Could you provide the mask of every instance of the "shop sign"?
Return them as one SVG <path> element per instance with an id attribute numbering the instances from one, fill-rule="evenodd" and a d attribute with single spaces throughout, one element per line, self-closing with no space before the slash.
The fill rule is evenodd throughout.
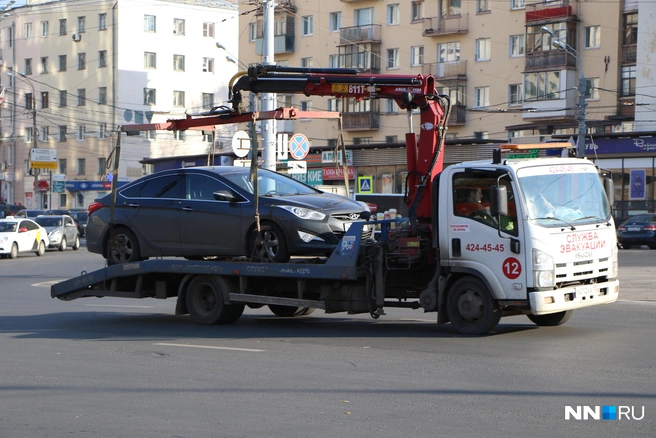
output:
<path id="1" fill-rule="evenodd" d="M 344 180 L 344 175 L 343 168 L 329 167 L 323 167 L 322 170 L 322 174 L 323 180 Z M 354 171 L 353 167 L 348 167 L 348 179 L 355 179 Z"/>

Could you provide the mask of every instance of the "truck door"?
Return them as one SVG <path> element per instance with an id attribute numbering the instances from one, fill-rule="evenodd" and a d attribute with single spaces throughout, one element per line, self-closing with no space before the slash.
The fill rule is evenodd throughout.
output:
<path id="1" fill-rule="evenodd" d="M 495 170 L 463 170 L 452 174 L 447 227 L 450 266 L 456 271 L 475 272 L 484 277 L 493 289 L 492 294 L 498 298 L 508 298 L 515 293 L 524 293 L 525 287 L 519 289 L 516 283 L 524 283 L 523 262 L 524 255 L 512 253 L 510 248 L 511 238 L 517 238 L 521 233 L 515 201 L 515 192 L 509 177 Z M 508 201 L 508 215 L 497 218 L 490 214 L 491 186 L 498 184 L 506 186 Z M 527 299 L 519 296 L 515 299 Z"/>

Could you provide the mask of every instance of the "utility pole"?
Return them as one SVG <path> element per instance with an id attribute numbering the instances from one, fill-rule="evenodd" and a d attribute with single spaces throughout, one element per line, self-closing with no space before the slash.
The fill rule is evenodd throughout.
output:
<path id="1" fill-rule="evenodd" d="M 274 56 L 274 13 L 276 4 L 274 0 L 264 0 L 263 5 L 264 34 L 263 37 L 263 65 L 275 65 Z M 274 120 L 261 120 L 263 153 L 262 156 L 264 161 L 263 168 L 269 170 L 276 171 L 276 125 Z M 260 93 L 261 105 L 261 111 L 271 111 L 275 109 L 276 97 L 276 93 Z"/>

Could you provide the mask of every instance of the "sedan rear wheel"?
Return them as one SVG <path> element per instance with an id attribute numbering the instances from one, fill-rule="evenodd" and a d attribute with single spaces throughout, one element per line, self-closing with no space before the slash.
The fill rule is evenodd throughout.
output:
<path id="1" fill-rule="evenodd" d="M 250 245 L 252 256 L 259 259 L 276 263 L 284 263 L 288 261 L 290 257 L 287 247 L 286 239 L 280 227 L 273 223 L 267 223 L 262 225 L 262 230 L 259 234 L 255 229 L 251 234 L 251 245 Z"/>
<path id="2" fill-rule="evenodd" d="M 72 247 L 73 250 L 78 250 L 80 247 L 80 237 L 78 236 L 76 236 L 75 242 Z"/>
<path id="3" fill-rule="evenodd" d="M 107 255 L 106 257 L 108 265 L 137 262 L 142 260 L 138 241 L 133 232 L 126 228 L 119 228 L 114 231 L 114 237 L 110 236 L 107 243 Z"/>

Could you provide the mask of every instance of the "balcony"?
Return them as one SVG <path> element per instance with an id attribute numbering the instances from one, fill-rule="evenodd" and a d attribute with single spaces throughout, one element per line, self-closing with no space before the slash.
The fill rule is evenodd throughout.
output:
<path id="1" fill-rule="evenodd" d="M 381 57 L 379 45 L 374 45 L 367 44 L 361 45 L 343 46 L 339 47 L 340 52 L 338 56 L 338 66 L 341 68 L 355 68 L 362 72 L 375 74 L 380 73 L 380 63 Z"/>
<path id="2" fill-rule="evenodd" d="M 561 68 L 559 69 L 568 68 L 576 68 L 576 58 L 563 50 L 551 50 L 547 51 L 543 51 L 529 52 L 525 54 L 525 71 L 552 69 Z"/>
<path id="3" fill-rule="evenodd" d="M 294 53 L 295 49 L 295 39 L 294 35 L 275 35 L 274 38 L 274 54 Z M 263 38 L 256 38 L 255 41 L 256 46 L 255 51 L 257 55 L 263 55 Z"/>
<path id="4" fill-rule="evenodd" d="M 343 127 L 345 130 L 350 131 L 369 130 L 378 129 L 380 125 L 380 114 L 377 112 L 342 112 Z"/>
<path id="5" fill-rule="evenodd" d="M 622 64 L 635 64 L 637 61 L 637 45 L 633 44 L 634 45 L 622 45 Z"/>
<path id="6" fill-rule="evenodd" d="M 576 19 L 576 12 L 570 0 L 554 0 L 537 3 L 526 4 L 526 23 L 543 22 L 574 20 Z"/>
<path id="7" fill-rule="evenodd" d="M 451 108 L 447 122 L 448 126 L 460 126 L 465 125 L 466 121 L 466 106 L 464 105 L 456 104 L 451 106 Z"/>
<path id="8" fill-rule="evenodd" d="M 340 40 L 339 45 L 347 45 L 370 42 L 375 43 L 381 43 L 381 25 L 375 25 L 371 25 L 340 28 Z"/>
<path id="9" fill-rule="evenodd" d="M 466 78 L 467 64 L 467 60 L 462 60 L 462 61 L 427 63 L 422 66 L 422 73 L 425 75 L 433 75 L 435 78 L 440 79 Z"/>
<path id="10" fill-rule="evenodd" d="M 469 14 L 462 15 L 455 15 L 439 17 L 424 18 L 424 27 L 422 35 L 428 37 L 455 34 L 463 34 L 468 32 L 468 22 Z"/>

